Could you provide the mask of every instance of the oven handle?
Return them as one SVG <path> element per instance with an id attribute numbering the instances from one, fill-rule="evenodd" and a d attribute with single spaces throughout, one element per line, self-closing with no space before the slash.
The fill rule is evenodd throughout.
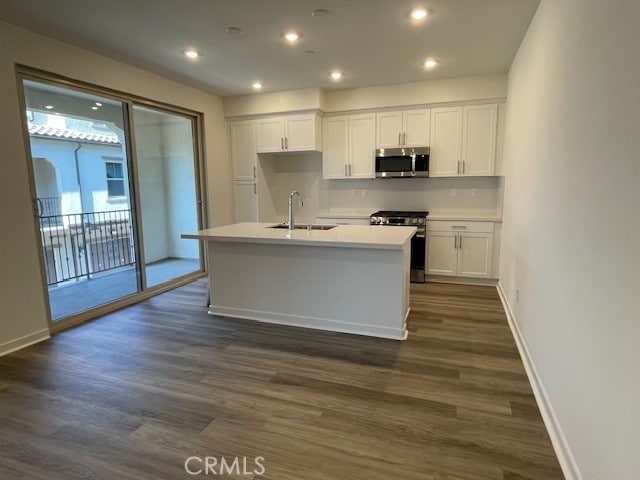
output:
<path id="1" fill-rule="evenodd" d="M 415 176 L 416 172 L 416 156 L 415 151 L 414 151 L 411 156 L 412 162 L 412 176 Z"/>
<path id="2" fill-rule="evenodd" d="M 426 234 L 422 233 L 417 233 L 414 235 L 418 238 L 426 238 Z"/>

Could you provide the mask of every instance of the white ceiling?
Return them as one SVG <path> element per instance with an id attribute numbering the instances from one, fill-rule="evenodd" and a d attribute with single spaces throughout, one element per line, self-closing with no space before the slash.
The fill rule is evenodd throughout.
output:
<path id="1" fill-rule="evenodd" d="M 252 93 L 251 83 L 258 80 L 265 84 L 264 92 L 315 87 L 330 89 L 372 86 L 507 71 L 540 0 L 175 0 L 2 0 L 0 19 L 141 67 L 224 96 Z M 414 6 L 424 6 L 431 13 L 423 24 L 415 25 L 409 19 L 409 13 Z M 288 29 L 300 30 L 305 35 L 294 47 L 285 43 L 281 35 Z M 180 52 L 186 48 L 195 48 L 205 55 L 196 61 L 189 61 Z M 434 57 L 441 63 L 433 71 L 426 71 L 420 64 L 426 57 Z M 319 8 L 329 9 L 332 14 L 326 19 L 314 19 L 309 12 Z M 241 36 L 231 36 L 224 31 L 227 26 L 239 26 L 246 32 Z M 333 82 L 328 75 L 332 69 L 343 70 L 345 77 L 339 82 Z M 305 54 L 305 50 L 314 50 L 315 54 Z"/>

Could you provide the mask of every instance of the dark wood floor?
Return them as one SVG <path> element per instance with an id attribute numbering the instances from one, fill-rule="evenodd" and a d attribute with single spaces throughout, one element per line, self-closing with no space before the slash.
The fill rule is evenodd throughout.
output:
<path id="1" fill-rule="evenodd" d="M 254 456 L 264 456 L 265 475 L 206 477 L 211 478 L 258 478 L 276 480 L 414 480 L 514 480 L 563 478 L 494 288 L 437 284 L 413 285 L 409 339 L 402 342 L 292 328 L 207 316 L 204 306 L 205 281 L 199 281 L 56 336 L 51 340 L 0 359 L 0 479 L 167 479 L 194 478 L 183 471 L 186 457 L 249 457 L 249 470 Z"/>

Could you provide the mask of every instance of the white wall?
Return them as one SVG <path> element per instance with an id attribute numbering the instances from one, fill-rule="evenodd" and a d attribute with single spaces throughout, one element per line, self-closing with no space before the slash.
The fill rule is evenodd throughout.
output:
<path id="1" fill-rule="evenodd" d="M 640 3 L 618 0 L 603 3 L 595 0 L 543 0 L 510 70 L 505 151 L 505 190 L 501 282 L 562 432 L 584 480 L 638 480 L 640 473 L 640 298 L 640 135 L 640 62 L 638 58 Z M 521 291 L 518 303 L 515 298 L 515 288 Z"/>
<path id="2" fill-rule="evenodd" d="M 232 222 L 232 203 L 230 163 L 227 145 L 227 131 L 222 112 L 222 101 L 218 97 L 76 47 L 0 22 L 0 144 L 2 148 L 0 167 L 3 173 L 0 177 L 0 220 L 3 228 L 0 238 L 0 306 L 0 353 L 47 335 L 45 307 L 37 257 L 37 238 L 33 222 L 25 151 L 15 70 L 16 62 L 72 78 L 203 112 L 205 116 L 204 135 L 207 163 L 208 202 L 210 221 L 214 226 Z"/>
<path id="3" fill-rule="evenodd" d="M 230 118 L 277 113 L 300 110 L 321 110 L 325 112 L 334 112 L 415 105 L 436 104 L 477 100 L 504 99 L 507 91 L 507 74 L 493 74 L 490 75 L 469 76 L 374 87 L 324 91 L 320 89 L 307 89 L 229 97 L 224 99 L 224 112 L 226 118 Z"/>

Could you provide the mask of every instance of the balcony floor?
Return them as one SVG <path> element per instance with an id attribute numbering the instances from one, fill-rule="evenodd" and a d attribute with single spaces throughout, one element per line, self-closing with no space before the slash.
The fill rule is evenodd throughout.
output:
<path id="1" fill-rule="evenodd" d="M 131 266 L 92 276 L 91 280 L 83 279 L 68 282 L 49 288 L 49 293 L 52 317 L 54 322 L 89 309 L 90 309 L 139 292 L 136 270 L 136 266 Z M 155 286 L 170 280 L 200 270 L 200 263 L 199 259 L 181 259 L 169 258 L 147 265 L 147 286 Z"/>

